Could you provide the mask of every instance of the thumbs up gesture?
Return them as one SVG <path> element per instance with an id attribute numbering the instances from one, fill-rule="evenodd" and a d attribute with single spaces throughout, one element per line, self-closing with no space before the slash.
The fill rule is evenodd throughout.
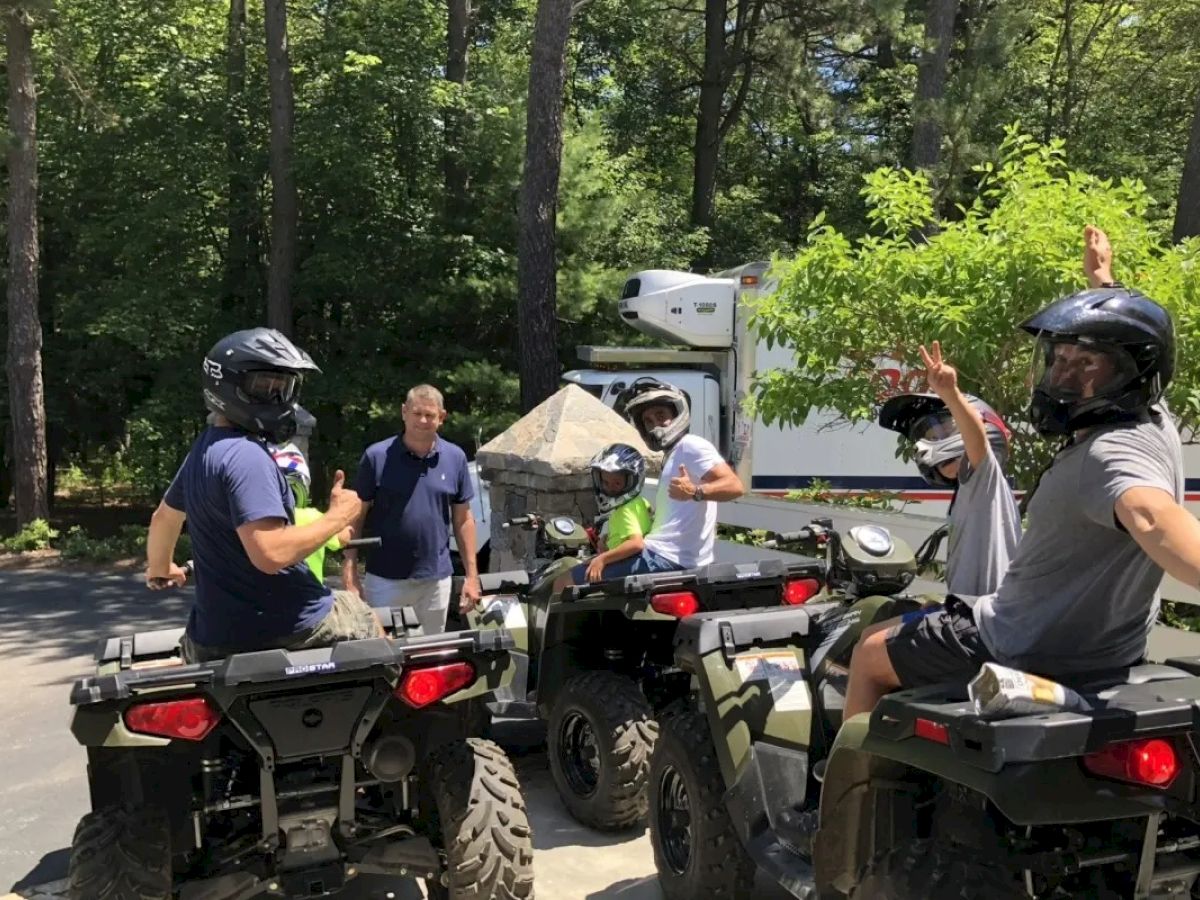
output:
<path id="1" fill-rule="evenodd" d="M 690 478 L 685 466 L 681 464 L 675 477 L 672 478 L 669 484 L 669 498 L 677 500 L 690 500 L 696 492 L 697 486 Z"/>

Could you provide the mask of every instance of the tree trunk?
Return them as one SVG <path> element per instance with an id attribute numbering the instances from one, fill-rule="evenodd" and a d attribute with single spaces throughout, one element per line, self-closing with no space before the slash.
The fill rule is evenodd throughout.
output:
<path id="1" fill-rule="evenodd" d="M 918 68 L 918 78 L 913 107 L 913 132 L 910 153 L 910 168 L 932 170 L 939 162 L 943 132 L 941 106 L 945 91 L 948 64 L 959 0 L 927 0 L 923 47 Z"/>
<path id="2" fill-rule="evenodd" d="M 461 102 L 447 106 L 443 111 L 444 130 L 443 168 L 446 218 L 455 228 L 462 227 L 467 217 L 469 178 L 465 155 L 465 119 Z M 467 83 L 469 49 L 471 42 L 473 8 L 470 0 L 449 0 L 448 7 L 446 80 L 462 87 Z"/>
<path id="3" fill-rule="evenodd" d="M 692 227 L 712 229 L 713 211 L 719 157 L 721 116 L 726 84 L 725 72 L 727 0 L 706 0 L 704 56 L 695 132 L 693 189 L 690 220 Z M 705 250 L 693 263 L 693 268 L 706 269 L 710 259 L 711 238 L 705 241 Z"/>
<path id="4" fill-rule="evenodd" d="M 255 193 L 247 150 L 249 125 L 246 92 L 246 0 L 230 0 L 227 37 L 226 74 L 227 78 L 226 123 L 226 142 L 228 175 L 227 246 L 225 260 L 224 309 L 243 315 L 252 315 L 258 306 L 250 303 L 251 286 L 252 246 L 251 232 L 255 215 Z"/>
<path id="5" fill-rule="evenodd" d="M 8 324 L 6 371 L 9 385 L 13 448 L 13 472 L 17 527 L 48 516 L 46 427 L 41 353 L 42 336 L 38 307 L 39 240 L 37 215 L 38 183 L 36 131 L 36 97 L 32 43 L 32 23 L 28 13 L 17 5 L 5 9 L 8 88 L 9 143 L 8 156 L 9 193 L 8 218 L 9 269 L 7 282 Z"/>
<path id="6" fill-rule="evenodd" d="M 523 414 L 556 392 L 561 374 L 557 348 L 556 293 L 556 213 L 561 164 L 563 101 L 567 42 L 572 14 L 572 0 L 539 0 L 536 13 L 528 88 L 526 141 L 521 193 L 518 243 L 519 365 Z"/>
<path id="7" fill-rule="evenodd" d="M 1176 242 L 1181 241 L 1188 237 L 1200 236 L 1200 91 L 1198 89 L 1188 145 L 1184 162 L 1173 229 L 1173 237 Z"/>
<path id="8" fill-rule="evenodd" d="M 265 17 L 270 105 L 270 171 L 272 187 L 270 258 L 268 281 L 268 325 L 291 337 L 293 330 L 293 308 L 291 292 L 294 265 L 298 210 L 298 202 L 292 163 L 294 118 L 294 101 L 288 48 L 286 0 L 265 0 Z"/>

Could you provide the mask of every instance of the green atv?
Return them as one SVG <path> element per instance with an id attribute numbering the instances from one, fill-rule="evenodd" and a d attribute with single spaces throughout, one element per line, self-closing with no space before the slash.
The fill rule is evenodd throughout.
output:
<path id="1" fill-rule="evenodd" d="M 1200 804 L 1197 797 L 1196 713 L 1200 698 L 1200 659 L 1174 660 L 1163 666 L 1139 666 L 1073 685 L 1094 704 L 1089 713 L 1060 712 L 987 721 L 977 716 L 963 686 L 945 685 L 896 693 L 884 699 L 872 714 L 840 722 L 844 691 L 830 653 L 846 657 L 863 626 L 898 611 L 876 596 L 841 605 L 811 602 L 800 608 L 703 613 L 679 623 L 675 660 L 692 678 L 693 691 L 663 712 L 650 774 L 650 833 L 663 891 L 668 900 L 753 897 L 755 873 L 762 870 L 796 897 L 826 900 L 1016 900 L 1020 898 L 1180 898 L 1200 896 Z"/>
<path id="2" fill-rule="evenodd" d="M 453 900 L 533 898 L 531 834 L 521 791 L 511 764 L 500 747 L 472 735 L 464 709 L 506 684 L 511 677 L 512 636 L 498 628 L 423 636 L 412 609 L 378 610 L 391 638 L 344 641 L 323 649 L 246 651 L 215 662 L 184 664 L 177 654 L 181 628 L 111 638 L 99 644 L 96 672 L 73 685 L 71 731 L 87 751 L 92 811 L 80 821 L 71 847 L 68 900 L 242 900 L 260 896 L 293 899 L 333 896 L 351 881 L 385 890 L 403 879 L 425 879 L 429 897 Z"/>
<path id="3" fill-rule="evenodd" d="M 484 574 L 484 598 L 469 618 L 472 625 L 502 624 L 515 636 L 520 673 L 508 690 L 500 692 L 492 712 L 504 716 L 541 718 L 548 723 L 549 762 L 555 786 L 571 814 L 584 825 L 603 830 L 625 829 L 644 822 L 647 811 L 645 784 L 657 732 L 657 712 L 688 692 L 688 676 L 674 664 L 672 645 L 679 623 L 699 611 L 804 603 L 823 588 L 823 566 L 817 559 L 788 564 L 776 559 L 750 565 L 716 564 L 692 570 L 651 574 L 568 588 L 555 596 L 553 584 L 589 551 L 592 539 L 571 517 L 530 515 L 511 520 L 504 527 L 523 528 L 535 533 L 534 564 L 531 570 Z"/>

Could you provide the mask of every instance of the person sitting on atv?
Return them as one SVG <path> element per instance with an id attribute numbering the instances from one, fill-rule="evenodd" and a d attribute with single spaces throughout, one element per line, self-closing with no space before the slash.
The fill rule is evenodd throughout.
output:
<path id="1" fill-rule="evenodd" d="M 955 488 L 949 515 L 949 544 L 945 580 L 949 593 L 974 598 L 997 590 L 1020 538 L 1020 513 L 1004 473 L 1009 454 L 1010 430 L 990 405 L 959 390 L 956 369 L 943 359 L 940 342 L 934 340 L 931 352 L 920 346 L 926 380 L 933 393 L 906 393 L 888 399 L 879 410 L 878 422 L 883 427 L 897 432 L 914 445 L 916 466 L 925 482 L 934 486 Z"/>
<path id="2" fill-rule="evenodd" d="M 319 520 L 323 514 L 316 508 L 310 505 L 311 473 L 305 457 L 296 444 L 289 442 L 271 448 L 272 457 L 283 474 L 294 499 L 294 525 L 303 526 Z M 324 564 L 326 551 L 338 551 L 352 539 L 353 529 L 348 526 L 309 555 L 304 561 L 317 580 L 324 584 Z"/>
<path id="3" fill-rule="evenodd" d="M 639 555 L 644 548 L 644 537 L 651 530 L 651 506 L 641 495 L 645 479 L 645 459 L 636 448 L 627 444 L 615 443 L 605 447 L 594 456 L 589 466 L 599 514 L 607 517 L 600 536 L 597 556 L 573 568 L 571 574 L 573 583 L 595 582 L 602 579 L 605 568 Z"/>
<path id="4" fill-rule="evenodd" d="M 1019 326 L 1036 338 L 1030 420 L 1040 434 L 1064 439 L 1060 450 L 1041 476 L 1028 503 L 1027 530 L 997 591 L 979 598 L 973 609 L 961 601 L 933 614 L 870 635 L 855 647 L 850 674 L 844 717 L 871 710 L 882 695 L 898 688 L 945 682 L 967 682 L 989 660 L 1068 682 L 1138 664 L 1145 656 L 1148 634 L 1157 618 L 1163 569 L 1189 586 L 1200 584 L 1200 523 L 1183 508 L 1183 472 L 1180 436 L 1162 397 L 1174 370 L 1175 339 L 1170 314 L 1142 293 L 1111 283 L 1058 299 Z"/>
<path id="5" fill-rule="evenodd" d="M 276 330 L 257 328 L 234 333 L 217 342 L 202 362 L 204 402 L 215 417 L 197 439 L 153 515 L 147 540 L 147 584 L 152 588 L 185 583 L 187 574 L 171 560 L 183 524 L 188 523 L 197 575 L 196 595 L 180 647 L 189 663 L 219 658 L 234 652 L 273 648 L 297 649 L 383 634 L 375 615 L 356 594 L 325 589 L 303 560 L 354 521 L 362 506 L 357 494 L 343 487 L 344 473 L 335 473 L 328 513 L 308 525 L 294 525 L 294 499 L 283 475 L 273 459 L 268 444 L 286 441 L 294 433 L 298 390 L 303 374 L 320 371 L 309 356 Z"/>

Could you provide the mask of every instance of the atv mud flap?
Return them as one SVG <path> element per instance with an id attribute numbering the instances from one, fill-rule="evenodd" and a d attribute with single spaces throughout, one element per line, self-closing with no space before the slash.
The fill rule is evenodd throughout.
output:
<path id="1" fill-rule="evenodd" d="M 739 777 L 725 794 L 725 802 L 733 825 L 743 846 L 756 864 L 795 897 L 809 900 L 816 897 L 811 862 L 794 848 L 812 838 L 800 833 L 798 815 L 804 804 L 808 774 L 808 755 L 804 751 L 785 749 L 756 740 L 750 749 Z"/>

